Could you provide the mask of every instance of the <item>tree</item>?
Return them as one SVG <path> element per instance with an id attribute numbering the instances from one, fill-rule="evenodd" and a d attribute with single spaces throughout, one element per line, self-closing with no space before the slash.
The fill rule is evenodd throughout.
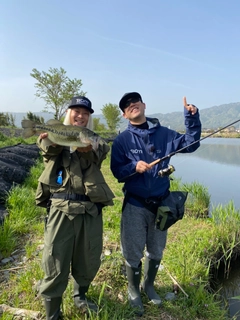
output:
<path id="1" fill-rule="evenodd" d="M 117 127 L 121 120 L 121 113 L 118 107 L 118 105 L 109 103 L 110 104 L 105 104 L 101 110 L 106 121 L 109 129 L 111 131 L 117 132 Z"/>
<path id="2" fill-rule="evenodd" d="M 52 112 L 48 110 L 54 110 L 54 118 L 60 120 L 64 113 L 66 108 L 70 101 L 72 97 L 77 95 L 81 95 L 85 96 L 86 94 L 85 92 L 81 91 L 82 83 L 81 79 L 74 79 L 72 80 L 67 77 L 66 72 L 63 68 L 58 69 L 56 68 L 50 68 L 48 72 L 43 71 L 41 72 L 34 68 L 30 74 L 33 78 L 37 80 L 35 87 L 37 90 L 35 95 L 40 98 L 44 100 L 46 104 L 44 108 L 43 112 Z"/>
<path id="3" fill-rule="evenodd" d="M 105 125 L 101 123 L 100 122 L 100 118 L 93 118 L 93 130 L 96 131 L 106 131 Z"/>
<path id="4" fill-rule="evenodd" d="M 4 113 L 0 113 L 0 126 L 7 126 L 8 125 L 7 121 L 6 116 Z"/>
<path id="5" fill-rule="evenodd" d="M 45 122 L 43 117 L 40 117 L 36 115 L 29 111 L 27 114 L 27 119 L 28 119 L 32 121 L 33 121 L 38 124 L 44 124 L 44 122 Z"/>
<path id="6" fill-rule="evenodd" d="M 14 116 L 11 114 L 7 113 L 3 114 L 5 113 L 0 113 L 0 126 L 5 126 L 16 127 L 15 122 L 15 116 Z"/>

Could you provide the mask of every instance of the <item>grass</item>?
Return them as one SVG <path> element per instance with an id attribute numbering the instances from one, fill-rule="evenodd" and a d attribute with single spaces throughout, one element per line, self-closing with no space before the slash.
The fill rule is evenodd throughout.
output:
<path id="1" fill-rule="evenodd" d="M 179 180 L 173 178 L 171 185 L 171 190 L 188 190 L 188 196 L 186 204 L 186 212 L 183 218 L 170 228 L 168 232 L 168 240 L 161 266 L 156 279 L 156 290 L 163 299 L 163 303 L 161 308 L 149 304 L 147 298 L 143 294 L 143 301 L 145 308 L 145 313 L 141 319 L 153 320 L 157 319 L 172 320 L 222 320 L 228 319 L 227 312 L 223 305 L 218 293 L 212 290 L 210 282 L 222 263 L 224 267 L 226 276 L 230 269 L 230 262 L 240 255 L 240 215 L 231 202 L 225 206 L 219 206 L 212 209 L 211 218 L 206 217 L 210 199 L 207 189 L 196 182 L 185 185 Z M 0 304 L 5 304 L 17 308 L 22 308 L 41 312 L 44 318 L 44 309 L 41 298 L 38 293 L 38 285 L 43 276 L 43 272 L 41 268 L 41 258 L 42 254 L 45 210 L 35 206 L 34 198 L 38 177 L 43 169 L 43 164 L 39 159 L 22 185 L 14 187 L 9 194 L 6 204 L 10 214 L 6 219 L 4 225 L 0 230 L 0 251 L 6 258 L 13 252 L 25 251 L 19 257 L 16 264 L 11 263 L 0 268 L 1 289 L 0 294 Z M 104 244 L 101 267 L 89 290 L 92 299 L 100 305 L 100 311 L 98 315 L 91 315 L 89 319 L 107 320 L 111 319 L 122 320 L 135 318 L 128 306 L 126 291 L 127 283 L 124 271 L 124 260 L 121 253 L 120 244 L 120 225 L 122 201 L 122 184 L 117 183 L 109 169 L 110 158 L 108 156 L 103 165 L 102 170 L 106 180 L 116 196 L 114 200 L 114 206 L 104 208 L 103 216 L 104 224 Z M 63 307 L 64 319 L 85 319 L 84 315 L 80 314 L 74 305 L 72 296 L 73 285 L 71 277 L 63 298 Z M 175 300 L 169 301 L 164 299 L 167 293 L 173 291 L 173 280 L 174 278 L 183 290 L 179 290 Z M 5 311 L 2 315 L 2 320 L 12 319 L 13 315 Z"/>
<path id="2" fill-rule="evenodd" d="M 9 136 L 4 135 L 0 130 L 0 144 L 1 148 L 3 147 L 15 145 L 20 143 L 24 144 L 33 142 L 31 143 L 33 143 L 36 141 L 36 137 L 34 137 L 30 138 L 27 142 L 20 136 L 18 137 L 14 137 L 14 135 L 15 129 L 13 128 L 11 130 L 13 135 Z"/>

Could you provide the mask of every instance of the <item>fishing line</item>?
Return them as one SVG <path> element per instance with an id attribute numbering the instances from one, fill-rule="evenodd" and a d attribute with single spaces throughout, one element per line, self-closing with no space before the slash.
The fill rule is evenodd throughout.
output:
<path id="1" fill-rule="evenodd" d="M 197 157 L 197 154 L 199 154 L 203 152 L 207 149 L 210 148 L 211 144 L 206 144 L 208 145 L 201 145 L 194 153 L 188 154 L 189 160 L 190 162 L 191 160 L 191 156 L 193 157 Z M 185 158 L 180 161 L 175 164 L 178 165 L 179 165 L 184 162 L 188 160 Z M 182 154 L 182 156 L 186 156 L 186 154 Z M 178 155 L 181 157 L 181 154 Z"/>

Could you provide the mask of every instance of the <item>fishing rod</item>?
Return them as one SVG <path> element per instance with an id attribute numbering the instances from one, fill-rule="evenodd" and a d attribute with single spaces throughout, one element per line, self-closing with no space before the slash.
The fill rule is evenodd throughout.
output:
<path id="1" fill-rule="evenodd" d="M 193 145 L 200 142 L 209 137 L 225 129 L 230 126 L 231 126 L 240 121 L 240 119 L 237 120 L 213 132 L 198 140 L 193 142 L 186 146 L 165 156 L 154 161 L 149 164 L 151 169 L 154 165 L 155 165 L 165 160 L 170 158 L 176 154 L 179 153 Z M 168 176 L 174 172 L 175 170 L 174 166 L 170 165 L 167 168 L 161 169 L 158 173 L 159 176 L 164 177 Z M 119 180 L 119 182 L 122 182 L 140 172 L 135 172 Z"/>

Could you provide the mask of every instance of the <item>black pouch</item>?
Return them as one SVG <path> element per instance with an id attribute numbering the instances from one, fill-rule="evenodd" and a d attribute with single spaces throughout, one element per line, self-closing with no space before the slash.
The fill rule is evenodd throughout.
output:
<path id="1" fill-rule="evenodd" d="M 163 200 L 162 200 L 157 210 L 155 222 L 155 225 L 156 229 L 160 229 L 161 231 L 165 231 L 179 220 L 183 218 L 185 208 L 184 205 L 186 201 L 188 193 L 188 192 L 177 191 L 173 191 Z"/>

